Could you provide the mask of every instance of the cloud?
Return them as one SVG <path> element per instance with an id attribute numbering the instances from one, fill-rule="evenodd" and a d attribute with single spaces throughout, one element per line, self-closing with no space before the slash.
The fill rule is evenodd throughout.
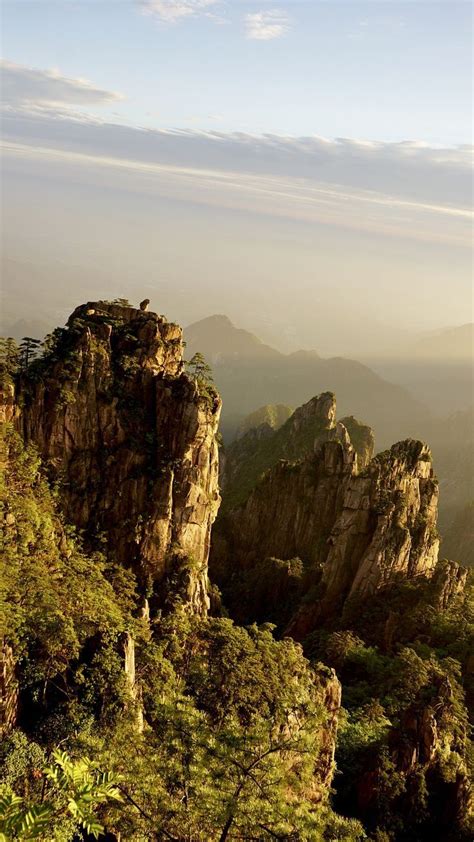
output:
<path id="1" fill-rule="evenodd" d="M 82 180 L 111 189 L 120 184 L 126 190 L 188 202 L 361 230 L 430 241 L 470 244 L 470 183 L 471 147 L 439 149 L 415 142 L 385 143 L 342 138 L 331 140 L 319 137 L 254 136 L 249 134 L 184 130 L 167 131 L 135 128 L 93 119 L 83 120 L 38 113 L 8 112 L 3 118 L 3 133 L 7 149 L 5 156 L 14 168 L 37 168 L 55 178 L 69 178 L 80 169 Z"/>
<path id="2" fill-rule="evenodd" d="M 125 98 L 120 94 L 100 88 L 83 79 L 73 79 L 63 76 L 57 70 L 41 70 L 18 64 L 5 60 L 0 60 L 0 66 L 2 81 L 1 91 L 3 104 L 15 108 L 43 108 L 75 105 L 90 106 L 103 106 L 112 104 Z"/>
<path id="3" fill-rule="evenodd" d="M 193 17 L 202 14 L 209 14 L 208 10 L 219 2 L 219 0 L 140 0 L 140 5 L 144 14 L 153 16 L 166 23 L 175 23 L 185 18 Z"/>
<path id="4" fill-rule="evenodd" d="M 246 38 L 254 40 L 272 40 L 282 36 L 289 30 L 289 19 L 285 12 L 274 9 L 275 10 L 271 10 L 245 14 L 245 18 Z"/>

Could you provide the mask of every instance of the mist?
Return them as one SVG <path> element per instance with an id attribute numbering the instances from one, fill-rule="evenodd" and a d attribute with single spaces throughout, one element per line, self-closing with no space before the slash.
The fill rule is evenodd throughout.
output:
<path id="1" fill-rule="evenodd" d="M 337 220 L 324 206 L 320 197 L 286 195 L 288 175 L 273 175 L 270 196 L 268 183 L 248 186 L 245 161 L 240 174 L 217 172 L 215 177 L 202 167 L 191 175 L 174 168 L 144 170 L 121 159 L 109 161 L 43 148 L 20 147 L 16 137 L 4 154 L 3 201 L 9 212 L 3 215 L 2 317 L 5 332 L 14 332 L 16 321 L 44 323 L 45 330 L 62 321 L 79 301 L 121 295 L 135 301 L 148 296 L 154 309 L 185 325 L 214 313 L 225 313 L 240 327 L 248 328 L 280 350 L 315 349 L 322 355 L 346 355 L 358 358 L 392 358 L 412 354 L 427 333 L 463 324 L 471 310 L 470 257 L 464 213 L 451 214 L 452 195 L 441 211 L 427 212 L 420 196 L 406 219 L 388 201 L 373 205 L 373 211 L 358 219 L 357 204 L 364 200 L 357 194 L 351 202 L 339 201 Z M 273 147 L 255 142 L 252 159 L 263 170 L 276 169 Z M 430 164 L 442 188 L 444 164 Z M 211 159 L 216 140 L 212 137 L 204 147 Z M 312 190 L 314 178 L 305 177 L 304 190 Z M 290 144 L 292 161 L 300 158 L 295 144 Z M 293 186 L 302 189 L 302 178 L 291 176 Z M 159 157 L 161 136 L 156 137 L 155 157 Z M 442 294 L 449 276 L 450 296 Z M 249 140 L 242 144 L 248 158 Z M 202 151 L 202 137 L 195 140 Z M 96 129 L 88 127 L 92 140 Z"/>

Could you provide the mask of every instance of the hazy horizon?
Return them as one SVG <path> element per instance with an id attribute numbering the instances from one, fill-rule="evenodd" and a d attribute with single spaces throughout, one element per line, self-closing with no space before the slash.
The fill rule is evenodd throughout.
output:
<path id="1" fill-rule="evenodd" d="M 85 299 L 124 296 L 136 301 L 148 296 L 154 308 L 184 325 L 220 312 L 281 350 L 314 349 L 324 355 L 391 357 L 426 334 L 472 322 L 471 202 L 471 11 L 467 3 L 287 2 L 276 8 L 266 2 L 219 2 L 215 0 L 149 0 L 104 4 L 27 1 L 3 3 L 4 43 L 3 82 L 2 281 L 3 320 L 7 328 L 18 320 L 54 324 Z M 105 24 L 113 24 L 112 40 Z"/>

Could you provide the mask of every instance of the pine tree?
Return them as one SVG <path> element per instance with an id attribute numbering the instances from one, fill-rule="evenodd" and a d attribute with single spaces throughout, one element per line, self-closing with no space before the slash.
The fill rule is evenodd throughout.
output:
<path id="1" fill-rule="evenodd" d="M 20 367 L 22 371 L 25 371 L 33 360 L 39 355 L 41 346 L 41 340 L 30 337 L 23 337 L 19 347 L 20 347 Z"/>
<path id="2" fill-rule="evenodd" d="M 193 377 L 195 377 L 198 382 L 207 385 L 213 383 L 212 369 L 207 363 L 204 357 L 200 352 L 196 352 L 187 364 L 190 372 Z"/>
<path id="3" fill-rule="evenodd" d="M 19 364 L 20 351 L 16 341 L 11 337 L 6 338 L 0 337 L 0 375 L 2 379 L 10 379 L 17 373 Z"/>

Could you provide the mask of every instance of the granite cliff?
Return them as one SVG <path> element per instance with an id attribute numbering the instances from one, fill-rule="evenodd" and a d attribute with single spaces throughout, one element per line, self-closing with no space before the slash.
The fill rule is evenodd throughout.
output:
<path id="1" fill-rule="evenodd" d="M 217 431 L 221 404 L 216 391 L 203 387 L 183 370 L 182 329 L 154 313 L 100 301 L 79 306 L 69 318 L 66 329 L 57 331 L 51 351 L 20 379 L 14 408 L 9 392 L 6 416 L 11 418 L 25 441 L 36 444 L 52 482 L 59 483 L 62 507 L 66 520 L 85 532 L 86 544 L 102 543 L 108 557 L 122 565 L 133 568 L 144 590 L 152 591 L 171 570 L 181 569 L 186 598 L 200 613 L 207 609 L 207 567 L 211 525 L 219 507 Z"/>
<path id="2" fill-rule="evenodd" d="M 306 598 L 288 626 L 288 631 L 301 640 L 323 618 L 348 610 L 353 602 L 402 577 L 411 579 L 432 574 L 438 558 L 439 539 L 436 528 L 438 484 L 434 476 L 429 448 L 421 442 L 407 440 L 372 458 L 373 436 L 370 430 L 351 417 L 337 423 L 335 397 L 330 393 L 324 393 L 295 411 L 288 421 L 276 431 L 251 430 L 230 449 L 226 461 L 223 511 L 215 528 L 211 566 L 227 594 L 232 589 L 232 579 L 270 558 L 287 561 L 300 558 L 302 565 L 302 593 Z"/>

